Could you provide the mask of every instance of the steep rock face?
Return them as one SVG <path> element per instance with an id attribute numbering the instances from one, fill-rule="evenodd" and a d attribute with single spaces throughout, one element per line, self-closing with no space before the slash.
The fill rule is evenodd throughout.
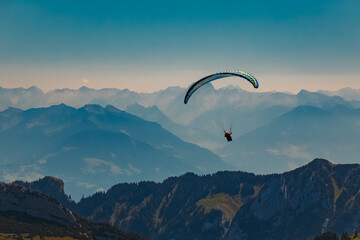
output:
<path id="1" fill-rule="evenodd" d="M 301 168 L 276 176 L 264 185 L 258 197 L 250 204 L 241 209 L 235 217 L 234 224 L 230 230 L 227 239 L 242 239 L 237 236 L 244 235 L 248 239 L 260 238 L 265 239 L 305 239 L 325 231 L 334 231 L 340 233 L 344 231 L 351 231 L 359 227 L 360 201 L 360 190 L 359 186 L 360 176 L 360 166 L 356 164 L 350 165 L 334 165 L 325 160 L 318 159 Z M 263 233 L 271 233 L 265 237 Z"/>
<path id="2" fill-rule="evenodd" d="M 328 162 L 321 160 L 316 160 L 306 167 L 300 168 L 294 171 L 275 176 L 263 185 L 262 189 L 257 198 L 248 205 L 244 206 L 237 214 L 233 224 L 226 239 L 252 239 L 256 238 L 269 239 L 305 239 L 308 237 L 313 236 L 326 229 L 329 222 L 334 213 L 334 189 L 331 175 L 332 171 L 332 167 Z"/>
<path id="3" fill-rule="evenodd" d="M 18 181 L 14 181 L 13 184 L 16 184 L 24 187 L 27 189 L 43 193 L 58 200 L 58 201 L 66 207 L 69 207 L 74 205 L 75 203 L 70 197 L 65 194 L 64 189 L 64 184 L 63 180 L 51 176 L 47 176 L 43 178 L 42 178 L 37 181 L 29 182 Z"/>
<path id="4" fill-rule="evenodd" d="M 242 203 L 247 201 L 257 194 L 253 186 L 257 185 L 258 181 L 253 174 L 243 173 L 220 172 L 212 176 L 208 175 L 200 177 L 190 173 L 177 177 L 169 178 L 161 184 L 149 182 L 144 182 L 137 184 L 120 184 L 113 187 L 106 193 L 99 193 L 90 198 L 82 199 L 75 210 L 83 216 L 96 221 L 106 221 L 122 229 L 137 229 L 138 233 L 153 239 L 191 239 L 195 238 L 208 239 L 213 238 L 220 239 L 233 219 L 234 210 L 240 207 Z M 220 203 L 224 198 L 225 204 Z"/>
<path id="5" fill-rule="evenodd" d="M 326 231 L 333 231 L 339 233 L 346 231 L 350 232 L 359 227 L 360 219 L 360 164 L 336 165 L 322 159 L 316 159 L 308 165 L 286 173 L 260 176 L 241 172 L 219 172 L 213 175 L 199 176 L 188 174 L 178 177 L 169 178 L 162 183 L 144 182 L 137 184 L 120 184 L 113 187 L 106 193 L 98 193 L 79 202 L 74 210 L 84 217 L 97 221 L 105 221 L 126 230 L 137 232 L 152 239 L 224 239 L 228 240 L 243 239 L 307 239 Z"/>
<path id="6" fill-rule="evenodd" d="M 15 185 L 0 183 L 0 211 L 11 211 L 22 212 L 30 215 L 34 217 L 40 218 L 55 222 L 60 224 L 69 226 L 76 225 L 76 219 L 72 212 L 61 205 L 55 200 L 43 194 L 36 193 L 26 189 L 26 188 Z"/>

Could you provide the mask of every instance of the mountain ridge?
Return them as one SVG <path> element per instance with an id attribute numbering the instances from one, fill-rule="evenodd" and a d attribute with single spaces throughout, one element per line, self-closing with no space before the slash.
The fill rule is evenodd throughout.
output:
<path id="1" fill-rule="evenodd" d="M 219 151 L 215 151 L 220 157 L 239 168 L 250 171 L 260 173 L 280 172 L 304 164 L 309 159 L 318 157 L 327 158 L 331 157 L 331 160 L 343 162 L 357 162 L 357 157 L 360 153 L 355 143 L 359 141 L 360 133 L 359 123 L 360 117 L 360 110 L 345 106 L 335 106 L 332 108 L 325 109 L 313 106 L 299 106 L 275 118 L 268 124 L 258 128 L 239 137 L 233 139 L 233 143 L 227 145 Z"/>
<path id="2" fill-rule="evenodd" d="M 177 177 L 171 177 L 159 183 L 147 181 L 136 183 L 124 183 L 115 185 L 106 192 L 99 192 L 78 202 L 72 210 L 84 217 L 94 221 L 107 222 L 122 229 L 135 232 L 155 240 L 176 239 L 219 239 L 227 240 L 274 239 L 293 240 L 309 239 L 329 230 L 340 234 L 345 231 L 352 232 L 360 226 L 356 225 L 360 219 L 360 164 L 334 164 L 324 159 L 315 159 L 309 163 L 290 171 L 279 174 L 257 175 L 250 173 L 238 171 L 222 171 L 212 174 L 199 176 L 192 173 L 187 173 Z"/>
<path id="3" fill-rule="evenodd" d="M 73 190 L 83 185 L 83 194 L 89 194 L 88 186 L 93 191 L 111 186 L 108 182 L 129 181 L 136 181 L 148 179 L 158 180 L 187 171 L 202 172 L 210 172 L 227 166 L 219 158 L 208 150 L 186 142 L 162 128 L 160 124 L 147 121 L 109 105 L 104 108 L 98 105 L 88 104 L 78 109 L 61 104 L 46 108 L 40 108 L 17 112 L 11 114 L 7 111 L 0 113 L 0 140 L 2 151 L 2 169 L 3 177 L 14 180 L 26 174 L 37 178 L 42 175 L 53 175 L 71 182 Z M 101 175 L 104 179 L 100 186 L 90 181 L 88 174 L 95 178 Z M 82 194 L 77 193 L 74 198 L 79 199 Z"/>
<path id="4" fill-rule="evenodd" d="M 62 205 L 55 199 L 37 191 L 32 191 L 21 185 L 26 183 L 21 182 L 10 184 L 0 183 L 0 239 L 38 239 L 42 238 L 47 239 L 108 239 L 135 240 L 143 240 L 144 238 L 132 233 L 126 233 L 104 223 L 94 223 L 87 220 L 83 219 Z M 62 180 L 48 177 L 39 181 L 45 182 L 47 181 L 63 183 Z M 29 187 L 33 183 L 27 183 Z"/>

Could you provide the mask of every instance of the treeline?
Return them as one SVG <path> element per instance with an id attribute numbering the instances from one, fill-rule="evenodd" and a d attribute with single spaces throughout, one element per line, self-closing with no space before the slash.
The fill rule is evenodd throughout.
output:
<path id="1" fill-rule="evenodd" d="M 339 237 L 336 233 L 330 232 L 326 232 L 322 234 L 315 237 L 314 240 L 360 240 L 360 233 L 359 235 L 357 231 L 354 232 L 356 233 L 350 234 L 346 232 L 345 232 L 340 236 Z"/>

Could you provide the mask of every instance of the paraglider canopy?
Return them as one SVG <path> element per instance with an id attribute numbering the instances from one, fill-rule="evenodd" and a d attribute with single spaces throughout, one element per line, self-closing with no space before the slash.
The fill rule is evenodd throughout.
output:
<path id="1" fill-rule="evenodd" d="M 223 78 L 228 77 L 239 77 L 245 79 L 251 83 L 254 87 L 254 88 L 258 88 L 259 85 L 257 79 L 256 81 L 255 77 L 248 73 L 240 71 L 231 71 L 227 72 L 221 72 L 213 74 L 212 74 L 201 79 L 191 85 L 188 90 L 185 96 L 184 100 L 184 104 L 188 104 L 187 103 L 194 92 L 198 90 L 199 88 L 212 81 Z"/>

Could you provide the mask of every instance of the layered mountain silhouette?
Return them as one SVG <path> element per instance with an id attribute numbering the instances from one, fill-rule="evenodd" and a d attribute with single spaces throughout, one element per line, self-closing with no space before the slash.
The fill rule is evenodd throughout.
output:
<path id="1" fill-rule="evenodd" d="M 196 92 L 187 105 L 183 104 L 183 100 L 186 89 L 178 87 L 172 87 L 153 93 L 138 93 L 127 90 L 111 89 L 96 90 L 83 87 L 77 90 L 65 89 L 52 91 L 45 93 L 35 87 L 27 89 L 0 89 L 0 109 L 8 106 L 24 108 L 31 106 L 48 106 L 55 103 L 63 102 L 77 107 L 87 103 L 96 103 L 104 107 L 108 104 L 112 104 L 116 107 L 124 109 L 146 120 L 159 123 L 162 127 L 183 140 L 209 149 L 219 156 L 234 168 L 257 173 L 268 173 L 286 171 L 306 163 L 310 159 L 317 157 L 325 158 L 338 162 L 356 162 L 359 154 L 357 145 L 360 125 L 359 111 L 354 102 L 358 101 L 358 90 L 346 89 L 334 92 L 311 92 L 303 90 L 296 94 L 280 92 L 248 92 L 236 87 L 216 89 L 210 84 Z M 223 136 L 223 130 L 231 126 L 226 127 L 220 123 L 224 120 L 233 122 L 233 143 L 227 143 Z M 21 154 L 17 150 L 29 146 L 30 150 L 34 152 L 34 147 L 30 144 L 19 144 L 3 150 L 9 154 Z M 115 167 L 109 163 L 103 162 L 101 156 L 94 159 L 86 157 L 87 164 L 93 166 L 97 165 L 102 166 Z M 40 176 L 31 163 L 22 167 L 33 179 Z M 86 181 L 78 181 L 78 184 L 94 189 L 102 189 Z M 136 135 L 142 134 L 139 130 L 129 137 L 123 132 L 119 134 L 124 138 L 142 138 Z M 138 172 L 139 167 L 133 164 L 123 171 L 133 175 L 130 168 Z M 13 108 L 8 108 L 2 115 L 12 114 L 20 110 Z M 230 99 L 232 103 L 232 114 L 228 115 L 224 114 L 227 110 Z M 126 147 L 133 157 L 136 153 L 134 148 Z M 150 137 L 142 141 L 148 143 L 151 137 L 159 135 L 152 132 Z M 198 157 L 193 157 L 197 160 L 190 161 L 190 165 L 198 162 Z M 8 156 L 1 160 L 10 164 Z M 79 136 L 79 138 L 94 139 L 90 136 Z M 54 150 L 47 154 L 56 154 L 60 150 Z M 109 137 L 99 134 L 99 138 L 106 139 Z M 5 172 L 9 179 L 18 179 L 13 177 Z M 205 165 L 201 164 L 196 166 L 200 170 Z M 4 126 L 14 124 L 8 121 Z M 28 155 L 27 159 L 31 159 L 34 155 Z M 48 156 L 41 152 L 40 156 Z M 93 167 L 87 169 L 92 172 Z M 93 136 L 98 134 L 93 132 Z M 151 175 L 159 176 L 155 173 Z M 173 157 L 177 155 L 172 153 Z"/>
<path id="2" fill-rule="evenodd" d="M 360 100 L 360 89 L 353 89 L 349 87 L 345 87 L 347 88 L 343 88 L 336 91 L 330 91 L 320 90 L 319 93 L 325 94 L 331 96 L 339 96 L 349 101 Z"/>
<path id="3" fill-rule="evenodd" d="M 355 109 L 341 105 L 335 107 L 326 109 L 310 106 L 300 106 L 276 118 L 269 124 L 234 139 L 233 144 L 228 144 L 225 148 L 218 152 L 223 159 L 237 166 L 242 169 L 259 173 L 271 173 L 285 171 L 302 165 L 312 158 L 325 156 L 331 160 L 344 163 L 348 162 L 359 163 L 360 149 L 357 144 L 360 142 L 360 109 Z"/>
<path id="4" fill-rule="evenodd" d="M 359 230 L 360 212 L 360 164 L 341 164 L 337 165 L 323 159 L 315 159 L 307 165 L 282 174 L 258 175 L 242 172 L 219 172 L 215 174 L 200 176 L 190 173 L 177 177 L 171 177 L 161 183 L 149 182 L 141 182 L 136 184 L 122 183 L 114 186 L 106 192 L 100 192 L 82 200 L 71 207 L 73 211 L 88 219 L 99 222 L 107 222 L 114 226 L 130 231 L 135 232 L 154 240 L 171 239 L 207 239 L 246 240 L 250 239 L 293 240 L 313 239 L 317 235 L 330 231 L 339 234 L 346 232 L 355 232 Z"/>
<path id="5" fill-rule="evenodd" d="M 68 240 L 75 239 L 108 239 L 131 240 L 139 240 L 145 239 L 133 233 L 126 233 L 104 223 L 94 223 L 84 219 L 63 206 L 56 200 L 48 196 L 25 188 L 18 184 L 10 184 L 0 183 L 0 239 L 60 239 Z M 53 191 L 46 187 L 46 181 L 52 181 L 55 179 L 47 178 L 42 180 L 43 186 L 45 191 Z"/>
<path id="6" fill-rule="evenodd" d="M 170 119 L 156 106 L 144 107 L 137 103 L 128 106 L 125 110 L 130 113 L 140 117 L 146 120 L 156 122 L 160 124 L 164 128 L 185 141 L 197 144 L 201 143 L 201 146 L 210 149 L 216 148 L 216 146 L 221 146 L 223 142 L 223 138 L 219 138 L 219 135 L 215 135 L 199 129 L 197 129 L 191 126 L 185 126 L 174 122 Z"/>
<path id="7" fill-rule="evenodd" d="M 146 180 L 162 180 L 169 176 L 182 174 L 188 171 L 204 174 L 226 168 L 226 164 L 210 151 L 185 142 L 164 129 L 157 123 L 147 121 L 110 106 L 104 108 L 98 105 L 86 105 L 82 108 L 76 109 L 63 104 L 45 108 L 39 108 L 22 111 L 14 108 L 10 108 L 0 113 L 1 176 L 3 181 L 12 181 L 18 179 L 35 179 L 45 175 L 52 175 L 64 179 L 67 183 L 68 192 L 72 194 L 74 199 L 80 199 L 81 196 L 90 194 L 97 190 L 101 191 L 119 182 L 124 182 Z"/>
<path id="8" fill-rule="evenodd" d="M 156 105 L 161 107 L 168 104 L 174 97 L 182 93 L 184 89 L 177 87 L 170 87 L 165 90 L 152 93 L 139 93 L 125 89 L 108 88 L 97 90 L 88 88 L 84 86 L 76 90 L 66 88 L 62 89 L 56 89 L 48 92 L 44 92 L 40 89 L 34 86 L 29 88 L 15 88 L 9 89 L 0 87 L 0 110 L 4 110 L 10 107 L 19 108 L 25 110 L 30 108 L 47 107 L 63 103 L 70 106 L 77 108 L 81 107 L 87 104 L 97 104 L 102 106 L 111 105 L 121 109 L 125 109 L 129 105 L 136 103 L 146 106 Z"/>
<path id="9" fill-rule="evenodd" d="M 110 104 L 119 109 L 132 109 L 136 115 L 145 117 L 152 110 L 151 117 L 165 128 L 183 139 L 196 144 L 213 150 L 221 148 L 224 142 L 218 139 L 224 127 L 229 127 L 229 122 L 233 123 L 233 129 L 238 136 L 249 132 L 268 124 L 275 118 L 289 111 L 298 106 L 305 105 L 312 106 L 324 109 L 332 108 L 338 105 L 360 107 L 359 101 L 360 97 L 359 90 L 351 89 L 344 89 L 332 92 L 328 91 L 311 92 L 303 90 L 296 94 L 281 92 L 248 92 L 236 87 L 214 89 L 210 83 L 197 91 L 186 106 L 183 101 L 186 88 L 172 87 L 152 93 L 139 93 L 128 90 L 110 89 L 103 89 L 97 90 L 84 87 L 77 90 L 67 89 L 58 89 L 44 93 L 35 86 L 27 89 L 21 88 L 10 89 L 0 88 L 0 110 L 4 110 L 10 107 L 25 109 L 41 107 L 47 107 L 64 103 L 77 109 L 87 104 L 97 104 L 104 107 Z M 184 125 L 188 127 L 185 131 L 181 131 L 178 125 Z M 134 108 L 133 104 L 145 107 L 143 110 Z M 230 104 L 231 106 L 231 114 L 227 113 Z M 157 107 L 160 112 L 152 107 Z M 205 133 L 201 135 L 196 132 Z M 177 125 L 172 124 L 169 120 Z"/>

